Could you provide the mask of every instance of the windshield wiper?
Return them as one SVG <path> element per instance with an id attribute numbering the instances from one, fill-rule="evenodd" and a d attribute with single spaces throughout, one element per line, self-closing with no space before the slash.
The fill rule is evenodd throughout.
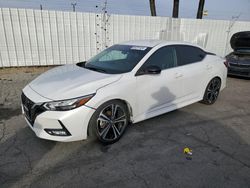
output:
<path id="1" fill-rule="evenodd" d="M 87 67 L 85 66 L 84 68 L 95 71 L 100 72 L 106 73 L 106 71 L 102 69 L 95 67 Z"/>

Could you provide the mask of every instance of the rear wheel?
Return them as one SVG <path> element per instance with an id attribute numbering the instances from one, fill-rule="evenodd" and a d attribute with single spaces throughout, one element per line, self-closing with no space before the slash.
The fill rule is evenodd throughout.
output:
<path id="1" fill-rule="evenodd" d="M 215 103 L 216 99 L 217 100 L 220 90 L 221 84 L 221 80 L 217 77 L 213 78 L 208 84 L 202 101 L 204 104 L 212 105 L 211 104 Z"/>
<path id="2" fill-rule="evenodd" d="M 113 143 L 117 141 L 121 138 L 124 133 L 128 123 L 129 119 L 128 111 L 126 105 L 122 102 L 117 100 L 113 100 L 108 102 L 107 102 L 100 106 L 96 111 L 91 118 L 89 125 L 89 131 L 92 136 L 95 136 L 103 143 L 109 144 Z"/>

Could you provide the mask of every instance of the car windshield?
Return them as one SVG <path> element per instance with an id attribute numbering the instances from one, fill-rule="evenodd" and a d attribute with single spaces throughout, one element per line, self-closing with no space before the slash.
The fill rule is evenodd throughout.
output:
<path id="1" fill-rule="evenodd" d="M 151 48 L 142 46 L 122 45 L 115 45 L 108 48 L 106 49 L 89 60 L 85 63 L 84 68 L 85 68 L 96 71 L 111 74 L 117 74 L 129 72 L 133 69 L 142 58 L 148 53 Z"/>

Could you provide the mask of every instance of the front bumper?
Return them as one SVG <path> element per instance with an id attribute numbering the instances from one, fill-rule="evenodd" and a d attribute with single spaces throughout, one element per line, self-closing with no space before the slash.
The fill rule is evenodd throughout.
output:
<path id="1" fill-rule="evenodd" d="M 50 140 L 66 142 L 87 139 L 87 134 L 89 121 L 95 110 L 92 108 L 84 105 L 75 109 L 66 111 L 40 111 L 35 115 L 33 119 L 27 114 L 27 103 L 25 107 L 22 103 L 21 107 L 26 121 L 29 126 L 35 133 L 39 138 L 47 139 Z M 29 99 L 29 104 L 33 105 L 36 104 L 41 104 L 49 100 L 41 96 L 34 91 L 27 87 L 23 91 L 24 95 Z M 56 135 L 52 135 L 48 133 L 48 130 L 63 130 L 62 129 L 66 130 L 70 133 L 62 136 Z"/>
<path id="2" fill-rule="evenodd" d="M 82 106 L 80 107 L 72 110 L 66 111 L 60 112 L 62 111 L 46 111 L 37 116 L 35 120 L 33 126 L 28 119 L 24 116 L 26 121 L 29 126 L 35 133 L 37 137 L 45 139 L 50 140 L 65 142 L 87 139 L 87 136 L 88 124 L 91 117 L 95 110 L 86 106 Z M 64 129 L 65 127 L 70 134 L 69 136 L 63 136 L 51 135 L 49 134 L 44 130 L 49 129 L 61 129 L 63 128 L 61 124 L 62 123 L 64 127 Z M 23 110 L 23 105 L 22 108 Z"/>

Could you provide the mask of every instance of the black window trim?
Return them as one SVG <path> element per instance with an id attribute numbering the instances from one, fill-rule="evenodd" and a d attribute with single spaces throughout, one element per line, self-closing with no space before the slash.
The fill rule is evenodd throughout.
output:
<path id="1" fill-rule="evenodd" d="M 171 45 L 175 47 L 178 46 L 186 46 L 195 48 L 200 50 L 204 53 L 204 57 L 199 61 L 192 62 L 187 64 L 182 65 L 178 65 L 178 54 L 177 57 L 177 67 L 180 67 L 190 65 L 196 63 L 198 63 L 205 59 L 205 58 L 209 53 L 205 51 L 201 48 L 200 47 L 187 44 L 173 44 L 175 45 Z"/>
<path id="2" fill-rule="evenodd" d="M 135 75 L 136 76 L 144 75 L 145 74 L 141 73 L 141 70 L 143 66 L 152 55 L 162 48 L 167 47 L 173 47 L 175 48 L 175 52 L 176 64 L 175 66 L 167 69 L 165 69 L 162 71 L 172 69 L 174 68 L 181 67 L 189 65 L 196 63 L 198 63 L 203 60 L 206 56 L 212 54 L 210 55 L 215 55 L 215 54 L 208 52 L 207 52 L 198 46 L 191 45 L 187 44 L 169 44 L 171 45 L 166 45 L 161 47 L 156 50 L 148 57 L 137 71 Z M 196 48 L 200 50 L 204 53 L 204 58 L 203 56 L 202 60 L 193 62 L 188 64 L 182 65 L 178 65 L 178 60 L 177 51 L 175 47 L 177 46 L 186 46 Z M 148 54 L 150 52 L 149 50 Z"/>
<path id="3" fill-rule="evenodd" d="M 138 76 L 145 75 L 141 72 L 142 70 L 143 65 L 147 62 L 147 60 L 159 50 L 165 47 L 172 47 L 176 45 L 166 45 L 164 46 L 163 46 L 157 49 L 148 57 L 137 71 L 135 75 L 136 76 Z M 176 60 L 175 65 L 176 66 L 172 67 L 166 69 L 164 69 L 161 71 L 167 70 L 178 67 L 178 62 L 176 50 L 175 48 L 175 59 L 176 57 L 175 61 Z M 153 49 L 152 47 L 151 51 Z M 150 52 L 149 50 L 148 54 Z"/>

